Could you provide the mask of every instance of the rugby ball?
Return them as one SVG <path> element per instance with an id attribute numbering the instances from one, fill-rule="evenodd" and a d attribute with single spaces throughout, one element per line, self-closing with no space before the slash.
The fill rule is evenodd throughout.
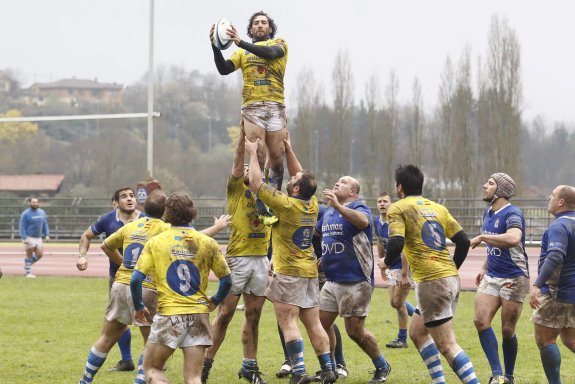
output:
<path id="1" fill-rule="evenodd" d="M 229 39 L 229 37 L 227 33 L 227 29 L 231 29 L 231 22 L 227 19 L 224 18 L 219 20 L 215 26 L 213 37 L 213 42 L 216 47 L 222 50 L 227 48 L 231 45 L 233 41 Z"/>

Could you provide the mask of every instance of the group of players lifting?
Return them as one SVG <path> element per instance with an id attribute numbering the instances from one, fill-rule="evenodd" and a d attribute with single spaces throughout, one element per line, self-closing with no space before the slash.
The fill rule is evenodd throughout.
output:
<path id="1" fill-rule="evenodd" d="M 351 176 L 342 176 L 332 188 L 321 191 L 326 205 L 320 205 L 316 196 L 317 183 L 313 174 L 303 169 L 294 152 L 286 126 L 283 80 L 288 54 L 287 42 L 276 37 L 275 21 L 262 11 L 251 15 L 246 32 L 253 42 L 242 41 L 233 25 L 227 33 L 238 48 L 227 61 L 217 47 L 211 44 L 218 73 L 225 75 L 241 68 L 244 78 L 241 131 L 227 185 L 228 214 L 216 219 L 213 226 L 199 233 L 189 225 L 197 213 L 190 198 L 182 192 L 167 197 L 161 190 L 138 192 L 137 197 L 145 198 L 144 214 L 135 208 L 136 196 L 131 188 L 120 189 L 113 195 L 117 207 L 86 230 L 80 242 L 79 270 L 87 269 L 86 253 L 91 239 L 103 232 L 107 236 L 101 248 L 119 268 L 111 271 L 110 299 L 101 336 L 91 348 L 81 384 L 91 383 L 115 342 L 129 337 L 129 324 L 139 325 L 146 344 L 139 362 L 135 383 L 168 383 L 164 371 L 166 359 L 179 347 L 184 351 L 184 383 L 219 382 L 209 374 L 239 300 L 243 295 L 245 319 L 242 329 L 243 362 L 237 376 L 250 383 L 265 383 L 257 362 L 259 320 L 266 297 L 273 303 L 286 360 L 276 376 L 289 378 L 291 384 L 316 382 L 333 383 L 349 374 L 342 355 L 339 331 L 333 325 L 338 315 L 343 318 L 346 332 L 371 359 L 375 369 L 369 384 L 385 382 L 392 369 L 365 323 L 374 286 L 373 227 L 378 238 L 379 268 L 390 285 L 390 301 L 397 311 L 400 331 L 397 338 L 386 345 L 391 348 L 407 347 L 407 318 L 413 315 L 408 334 L 425 363 L 433 383 L 446 383 L 440 353 L 463 383 L 480 383 L 468 356 L 455 339 L 453 315 L 459 292 L 458 270 L 471 248 L 485 242 L 488 256 L 477 279 L 475 326 L 492 371 L 489 383 L 513 383 L 518 346 L 515 329 L 530 284 L 525 245 L 525 221 L 520 210 L 508 202 L 515 191 L 515 182 L 507 173 L 493 173 L 484 186 L 483 200 L 487 203 L 482 234 L 470 240 L 445 207 L 422 197 L 423 173 L 415 165 L 400 166 L 395 173 L 397 200 L 393 205 L 387 192 L 377 197 L 380 216 L 374 221 L 369 208 L 359 199 L 360 183 Z M 554 341 L 559 333 L 570 350 L 575 350 L 575 296 L 564 288 L 575 280 L 573 229 L 575 198 L 574 187 L 558 186 L 550 196 L 549 211 L 557 217 L 563 227 L 545 232 L 539 275 L 531 292 L 533 319 L 545 373 L 550 383 L 559 383 L 560 354 Z M 321 368 L 316 374 L 308 374 L 304 362 L 304 342 L 298 326 L 298 318 L 305 327 Z M 498 357 L 498 343 L 490 322 L 501 308 L 504 370 Z M 230 225 L 230 238 L 225 258 L 211 236 Z M 209 296 L 205 293 L 210 269 L 220 280 L 216 295 Z M 128 347 L 115 369 L 134 370 Z M 414 280 L 417 309 L 404 301 Z M 285 160 L 289 176 L 286 193 L 281 192 Z M 447 238 L 456 245 L 452 258 L 447 247 Z M 208 313 L 220 306 L 210 327 Z M 573 313 L 559 320 L 556 313 Z M 323 277 L 321 291 L 318 276 Z"/>

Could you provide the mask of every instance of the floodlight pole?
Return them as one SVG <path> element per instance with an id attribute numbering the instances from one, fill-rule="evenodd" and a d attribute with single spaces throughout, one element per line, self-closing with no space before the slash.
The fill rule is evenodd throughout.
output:
<path id="1" fill-rule="evenodd" d="M 153 60 L 154 52 L 154 0 L 150 0 L 149 5 L 149 51 L 148 74 L 148 96 L 147 139 L 147 169 L 149 178 L 153 178 L 153 128 L 154 88 L 154 58 Z"/>

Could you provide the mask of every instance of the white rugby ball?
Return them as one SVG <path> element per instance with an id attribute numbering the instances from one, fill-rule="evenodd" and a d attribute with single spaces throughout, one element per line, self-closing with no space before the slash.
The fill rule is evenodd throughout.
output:
<path id="1" fill-rule="evenodd" d="M 214 45 L 221 50 L 226 49 L 232 44 L 232 40 L 230 40 L 227 33 L 227 29 L 231 29 L 231 22 L 227 19 L 223 18 L 218 21 L 215 27 L 213 37 L 214 41 Z"/>

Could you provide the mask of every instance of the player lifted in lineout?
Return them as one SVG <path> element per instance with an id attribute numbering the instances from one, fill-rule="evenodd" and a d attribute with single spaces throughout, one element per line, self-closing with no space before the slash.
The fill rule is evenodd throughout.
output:
<path id="1" fill-rule="evenodd" d="M 287 43 L 282 38 L 274 38 L 277 30 L 274 20 L 262 11 L 254 13 L 250 18 L 246 34 L 252 39 L 251 43 L 241 39 L 236 29 L 233 25 L 227 31 L 228 36 L 240 49 L 236 50 L 229 59 L 225 60 L 220 49 L 214 45 L 213 36 L 215 32 L 215 26 L 211 27 L 210 34 L 216 67 L 221 75 L 227 75 L 241 68 L 243 75 L 243 82 L 241 116 L 240 124 L 243 129 L 248 140 L 253 142 L 259 137 L 258 158 L 261 170 L 269 167 L 267 181 L 273 187 L 281 191 L 284 169 L 284 149 L 283 140 L 286 136 L 286 127 L 287 121 L 284 102 L 284 77 L 288 56 L 288 50 Z M 258 201 L 258 210 L 261 215 L 269 216 L 265 206 Z"/>

